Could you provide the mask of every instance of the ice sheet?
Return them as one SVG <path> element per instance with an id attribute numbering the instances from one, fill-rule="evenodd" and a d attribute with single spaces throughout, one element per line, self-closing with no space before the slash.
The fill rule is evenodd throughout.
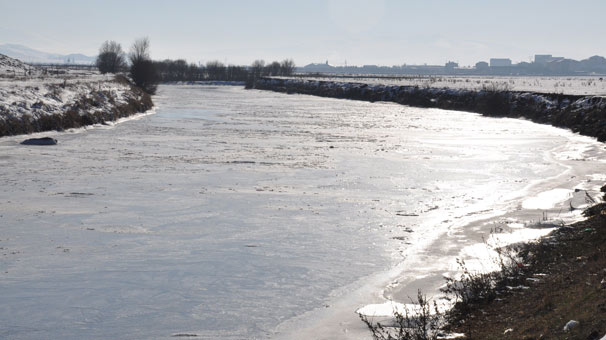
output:
<path id="1" fill-rule="evenodd" d="M 526 194 L 535 195 L 558 187 L 571 188 L 605 171 L 603 162 L 555 157 L 568 148 L 593 151 L 592 159 L 604 158 L 588 139 L 578 141 L 568 132 L 519 120 L 491 119 L 464 112 L 418 109 L 383 103 L 371 103 L 281 94 L 217 86 L 162 86 L 156 99 L 157 113 L 113 126 L 53 134 L 60 144 L 50 147 L 27 147 L 18 144 L 25 136 L 0 138 L 0 196 L 2 233 L 0 237 L 0 319 L 4 321 L 0 336 L 15 339 L 67 339 L 170 339 L 175 334 L 194 334 L 201 338 L 241 339 L 245 338 L 358 339 L 368 334 L 354 312 L 367 304 L 383 304 L 388 296 L 398 303 L 407 303 L 418 286 L 434 287 L 433 275 L 447 271 L 450 261 L 492 226 L 468 224 L 503 211 L 517 210 Z M 524 224 L 540 215 L 505 221 Z"/>

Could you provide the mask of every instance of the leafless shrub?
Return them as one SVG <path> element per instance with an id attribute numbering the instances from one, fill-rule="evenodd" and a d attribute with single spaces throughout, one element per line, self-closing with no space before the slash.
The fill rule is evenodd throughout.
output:
<path id="1" fill-rule="evenodd" d="M 375 323 L 366 316 L 360 314 L 361 320 L 366 324 L 375 340 L 434 340 L 438 338 L 439 331 L 443 318 L 438 309 L 437 305 L 434 301 L 432 314 L 432 305 L 419 289 L 417 297 L 418 310 L 412 311 L 405 307 L 404 314 L 394 311 L 394 323 L 391 325 L 386 325 L 379 322 Z"/>
<path id="2" fill-rule="evenodd" d="M 446 285 L 442 290 L 449 298 L 454 300 L 454 307 L 448 314 L 448 318 L 450 322 L 454 322 L 464 319 L 477 305 L 489 302 L 495 299 L 500 294 L 508 290 L 512 287 L 518 286 L 523 282 L 524 266 L 519 256 L 519 249 L 514 245 L 503 247 L 494 248 L 497 256 L 491 260 L 495 263 L 499 270 L 487 273 L 475 272 L 469 270 L 464 260 L 457 259 L 457 262 L 462 272 L 458 278 L 451 278 L 445 277 L 446 281 Z"/>
<path id="3" fill-rule="evenodd" d="M 494 92 L 506 92 L 511 90 L 511 85 L 507 82 L 491 82 L 487 84 L 486 83 L 482 85 L 482 90 L 484 91 L 496 93 Z"/>

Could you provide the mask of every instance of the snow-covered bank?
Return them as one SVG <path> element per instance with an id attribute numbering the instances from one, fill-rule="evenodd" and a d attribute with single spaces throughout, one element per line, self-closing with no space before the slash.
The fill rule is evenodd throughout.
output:
<path id="1" fill-rule="evenodd" d="M 88 79 L 71 80 L 67 82 L 57 83 L 56 79 L 26 81 L 8 80 L 0 81 L 0 136 L 23 134 L 53 130 L 62 130 L 111 121 L 149 110 L 153 105 L 150 97 L 139 89 L 130 85 L 124 78 Z"/>
<path id="2" fill-rule="evenodd" d="M 196 85 L 217 86 L 244 86 L 246 83 L 242 81 L 232 81 L 212 80 L 208 80 L 204 81 L 175 81 L 165 82 L 162 84 L 167 85 Z"/>
<path id="3" fill-rule="evenodd" d="M 150 97 L 140 89 L 131 85 L 124 77 L 111 75 L 107 76 L 94 74 L 75 77 L 61 76 L 30 76 L 37 73 L 36 69 L 1 55 L 0 62 L 0 136 L 14 135 L 53 130 L 63 130 L 112 121 L 149 110 L 153 105 Z M 16 73 L 23 74 L 23 78 L 14 78 Z"/>
<path id="4" fill-rule="evenodd" d="M 606 97 L 507 91 L 497 88 L 477 90 L 376 84 L 308 80 L 290 79 L 262 78 L 256 81 L 253 88 L 280 92 L 308 94 L 318 96 L 371 101 L 390 101 L 417 107 L 427 107 L 475 112 L 495 117 L 526 118 L 538 123 L 567 128 L 586 136 L 597 137 L 599 141 L 606 141 Z"/>
<path id="5" fill-rule="evenodd" d="M 606 238 L 605 203 L 600 203 L 583 212 L 587 220 L 558 228 L 538 241 L 518 247 L 517 258 L 522 266 L 518 272 L 516 282 L 505 283 L 511 276 L 503 277 L 501 282 L 495 282 L 495 286 L 501 286 L 497 299 L 494 295 L 479 299 L 468 306 L 457 306 L 453 311 L 455 317 L 449 326 L 450 330 L 460 330 L 476 339 L 495 339 L 499 338 L 518 339 L 591 339 L 598 340 L 606 331 L 605 306 L 603 297 L 606 286 L 606 279 L 603 269 L 606 262 L 606 252 L 602 249 Z"/>
<path id="6" fill-rule="evenodd" d="M 345 75 L 341 76 L 331 75 L 297 76 L 308 80 L 364 83 L 370 85 L 381 85 L 415 86 L 425 88 L 440 88 L 461 89 L 478 91 L 490 88 L 499 88 L 517 92 L 552 93 L 575 95 L 606 95 L 606 81 L 603 76 L 475 76 L 427 76 L 419 75 L 397 76 L 379 76 Z"/>

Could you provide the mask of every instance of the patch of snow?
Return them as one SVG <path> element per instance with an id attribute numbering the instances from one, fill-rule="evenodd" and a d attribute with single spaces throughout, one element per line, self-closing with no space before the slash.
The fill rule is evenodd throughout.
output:
<path id="1" fill-rule="evenodd" d="M 509 290 L 523 290 L 530 289 L 530 287 L 522 285 L 517 285 L 519 286 L 507 286 L 505 287 Z"/>
<path id="2" fill-rule="evenodd" d="M 535 240 L 550 233 L 554 228 L 527 228 L 523 223 L 511 223 L 511 225 L 522 226 L 514 229 L 508 233 L 493 233 L 489 235 L 485 242 L 471 245 L 463 248 L 460 253 L 460 257 L 465 258 L 465 266 L 472 272 L 488 272 L 500 270 L 500 258 L 497 249 L 513 244 Z M 459 265 L 455 262 L 451 262 L 451 269 L 456 270 Z"/>
<path id="3" fill-rule="evenodd" d="M 466 336 L 465 334 L 461 333 L 448 333 L 450 334 L 439 335 L 438 334 L 437 339 L 444 340 L 450 339 L 454 339 L 465 338 Z"/>
<path id="4" fill-rule="evenodd" d="M 364 316 L 373 317 L 393 317 L 396 313 L 404 315 L 406 314 L 408 310 L 413 310 L 418 307 L 418 305 L 397 303 L 393 301 L 388 301 L 381 304 L 370 304 L 363 307 L 357 310 L 356 313 Z"/>
<path id="5" fill-rule="evenodd" d="M 377 304 L 369 304 L 356 310 L 357 314 L 369 317 L 394 317 L 394 315 L 398 314 L 412 318 L 418 315 L 422 312 L 422 307 L 418 304 L 411 303 L 407 304 L 400 303 L 390 300 L 383 303 Z M 450 307 L 445 300 L 436 301 L 439 310 L 437 312 L 434 303 L 430 304 L 429 312 L 433 315 L 440 311 L 444 311 Z"/>
<path id="6" fill-rule="evenodd" d="M 532 197 L 523 201 L 522 206 L 525 209 L 549 209 L 555 207 L 555 205 L 564 201 L 570 198 L 574 190 L 559 188 L 558 188 L 541 193 L 534 197 Z"/>

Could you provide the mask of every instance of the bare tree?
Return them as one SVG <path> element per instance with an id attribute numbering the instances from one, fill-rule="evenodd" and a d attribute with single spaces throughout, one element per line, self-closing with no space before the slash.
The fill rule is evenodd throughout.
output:
<path id="1" fill-rule="evenodd" d="M 126 68 L 126 64 L 124 54 L 120 44 L 114 41 L 105 41 L 100 48 L 98 58 L 97 56 L 96 64 L 100 72 L 104 74 L 107 73 L 115 73 L 120 71 Z"/>
<path id="2" fill-rule="evenodd" d="M 134 83 L 145 91 L 150 94 L 155 94 L 159 80 L 159 76 L 155 65 L 150 58 L 149 49 L 149 38 L 142 38 L 135 41 L 132 46 L 129 54 L 129 58 L 131 62 L 130 75 Z"/>
<path id="3" fill-rule="evenodd" d="M 132 64 L 139 61 L 146 60 L 151 60 L 149 52 L 150 47 L 149 38 L 145 37 L 136 40 L 131 47 L 129 55 L 129 58 Z"/>
<path id="4" fill-rule="evenodd" d="M 226 76 L 226 68 L 224 64 L 218 61 L 209 61 L 206 65 L 206 69 L 209 81 L 210 80 L 225 80 Z"/>
<path id="5" fill-rule="evenodd" d="M 289 76 L 293 74 L 295 69 L 295 64 L 293 60 L 291 59 L 286 59 L 281 62 L 280 67 L 280 75 L 285 76 Z"/>
<path id="6" fill-rule="evenodd" d="M 248 77 L 248 72 L 246 68 L 241 66 L 231 65 L 230 64 L 227 68 L 227 80 L 234 81 L 246 81 Z"/>
<path id="7" fill-rule="evenodd" d="M 281 67 L 280 63 L 276 61 L 273 62 L 266 66 L 266 71 L 265 73 L 271 76 L 276 76 L 280 75 L 280 71 Z"/>
<path id="8" fill-rule="evenodd" d="M 252 64 L 250 69 L 252 78 L 255 79 L 259 78 L 262 74 L 264 69 L 265 63 L 265 61 L 261 60 L 255 60 Z"/>

